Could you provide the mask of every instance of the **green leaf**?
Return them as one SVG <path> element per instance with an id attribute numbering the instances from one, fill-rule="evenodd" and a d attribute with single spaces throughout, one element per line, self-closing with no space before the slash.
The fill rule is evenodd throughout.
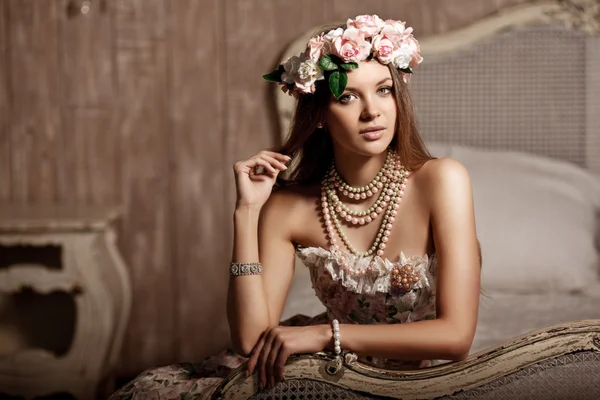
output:
<path id="1" fill-rule="evenodd" d="M 347 76 L 346 71 L 342 70 L 340 71 L 334 71 L 330 74 L 329 79 L 329 86 L 332 93 L 338 100 L 342 94 L 347 84 Z"/>
<path id="2" fill-rule="evenodd" d="M 277 83 L 281 82 L 281 78 L 283 71 L 280 69 L 279 69 L 267 74 L 263 75 L 263 78 L 268 81 Z"/>
<path id="3" fill-rule="evenodd" d="M 337 64 L 332 60 L 332 56 L 330 55 L 326 55 L 322 56 L 319 62 L 319 66 L 326 71 L 331 71 L 338 70 L 339 68 Z"/>
<path id="4" fill-rule="evenodd" d="M 346 70 L 356 69 L 358 68 L 358 64 L 353 62 L 349 62 L 351 63 L 344 63 L 340 64 L 341 67 Z"/>
<path id="5" fill-rule="evenodd" d="M 398 69 L 402 72 L 407 73 L 412 73 L 412 69 L 411 71 L 410 67 L 406 67 L 408 68 Z"/>
<path id="6" fill-rule="evenodd" d="M 344 63 L 344 60 L 337 56 L 333 54 L 331 54 L 330 57 L 333 62 L 338 65 Z"/>

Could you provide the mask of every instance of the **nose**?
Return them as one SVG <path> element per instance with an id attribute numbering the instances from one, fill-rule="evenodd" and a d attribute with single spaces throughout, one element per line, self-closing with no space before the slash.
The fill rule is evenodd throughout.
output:
<path id="1" fill-rule="evenodd" d="M 366 97 L 363 103 L 363 108 L 359 118 L 363 121 L 371 121 L 375 119 L 381 115 L 381 113 L 377 104 L 371 97 Z"/>

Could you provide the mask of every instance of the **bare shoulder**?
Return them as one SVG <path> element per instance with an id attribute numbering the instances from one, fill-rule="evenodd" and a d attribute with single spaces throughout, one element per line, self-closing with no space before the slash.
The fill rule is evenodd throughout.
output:
<path id="1" fill-rule="evenodd" d="M 431 204 L 434 205 L 440 201 L 449 200 L 453 199 L 457 200 L 462 197 L 466 196 L 470 197 L 472 193 L 470 176 L 466 168 L 459 161 L 449 158 L 440 158 L 427 161 L 420 169 L 413 173 L 413 180 L 421 193 L 431 200 Z"/>
<path id="2" fill-rule="evenodd" d="M 466 168 L 457 160 L 450 158 L 440 158 L 427 161 L 420 169 L 413 173 L 413 179 L 420 189 L 431 193 L 440 188 L 440 185 L 444 187 L 449 185 L 451 186 L 469 184 L 470 180 L 469 174 Z"/>
<path id="3" fill-rule="evenodd" d="M 271 221 L 270 225 L 275 224 L 281 227 L 285 226 L 286 230 L 291 234 L 306 216 L 309 211 L 314 209 L 320 197 L 319 186 L 295 186 L 287 188 L 279 188 L 274 190 L 261 211 L 262 218 Z"/>
<path id="4" fill-rule="evenodd" d="M 315 185 L 316 186 L 296 186 L 274 189 L 265 206 L 284 212 L 288 212 L 294 209 L 305 207 L 308 203 L 312 204 L 320 195 L 319 187 Z"/>

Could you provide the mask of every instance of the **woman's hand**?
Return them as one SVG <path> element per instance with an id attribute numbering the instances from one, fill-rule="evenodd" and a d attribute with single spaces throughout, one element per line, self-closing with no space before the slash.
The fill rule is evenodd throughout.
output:
<path id="1" fill-rule="evenodd" d="M 255 346 L 247 363 L 247 376 L 252 375 L 257 367 L 258 371 L 258 379 L 261 390 L 268 384 L 272 389 L 275 383 L 275 378 L 280 382 L 283 378 L 283 368 L 289 356 L 293 354 L 314 353 L 325 350 L 329 345 L 333 338 L 332 328 L 328 325 L 314 325 L 299 327 L 279 326 L 271 328 L 264 332 Z"/>
<path id="2" fill-rule="evenodd" d="M 234 167 L 237 195 L 236 207 L 244 207 L 246 206 L 259 208 L 262 207 L 269 197 L 278 174 L 282 171 L 288 169 L 284 164 L 290 161 L 290 157 L 279 153 L 263 150 L 250 158 L 235 163 Z"/>

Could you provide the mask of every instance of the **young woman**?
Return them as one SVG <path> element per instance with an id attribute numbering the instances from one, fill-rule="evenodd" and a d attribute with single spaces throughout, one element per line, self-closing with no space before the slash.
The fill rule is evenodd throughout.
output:
<path id="1" fill-rule="evenodd" d="M 272 387 L 282 376 L 285 363 L 289 355 L 323 351 L 356 353 L 360 361 L 385 368 L 411 369 L 432 365 L 432 360 L 462 360 L 468 355 L 476 327 L 480 281 L 480 254 L 476 236 L 471 184 L 466 168 L 453 159 L 432 159 L 418 134 L 407 85 L 412 69 L 421 62 L 418 43 L 404 23 L 365 15 L 347 21 L 345 26 L 323 30 L 310 40 L 304 53 L 291 58 L 264 78 L 280 83 L 283 89 L 298 99 L 289 139 L 278 152 L 265 150 L 234 165 L 237 199 L 234 220 L 235 233 L 228 294 L 228 315 L 233 346 L 238 355 L 230 351 L 197 364 L 181 364 L 147 372 L 112 396 L 117 399 L 129 394 L 158 396 L 188 392 L 208 397 L 227 373 L 247 360 L 247 374 L 257 373 L 260 387 Z M 280 318 L 292 279 L 296 254 L 310 270 L 313 287 L 328 312 L 313 318 L 293 318 L 291 322 L 280 324 Z"/>

